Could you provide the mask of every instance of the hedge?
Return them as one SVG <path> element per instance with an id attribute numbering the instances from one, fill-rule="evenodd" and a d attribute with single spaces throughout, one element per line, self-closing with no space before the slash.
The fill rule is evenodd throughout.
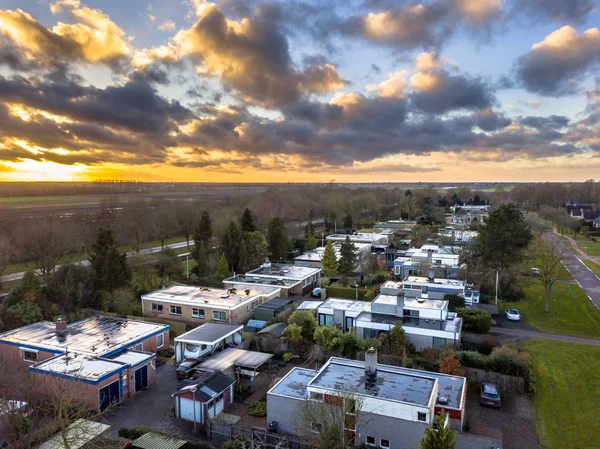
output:
<path id="1" fill-rule="evenodd" d="M 265 417 L 267 414 L 267 404 L 265 400 L 260 400 L 252 404 L 248 409 L 248 415 L 256 417 Z"/>
<path id="2" fill-rule="evenodd" d="M 118 431 L 118 435 L 123 438 L 134 440 L 149 432 L 153 432 L 153 429 L 143 426 L 139 426 L 135 427 L 121 427 Z"/>
<path id="3" fill-rule="evenodd" d="M 464 367 L 475 368 L 507 375 L 522 377 L 527 380 L 529 377 L 529 364 L 523 361 L 521 361 L 507 355 L 484 355 L 474 351 L 458 351 L 454 354 Z"/>
<path id="4" fill-rule="evenodd" d="M 491 329 L 491 314 L 486 311 L 477 309 L 461 308 L 457 308 L 456 313 L 464 320 L 463 329 L 472 331 L 472 332 L 481 334 L 486 333 Z"/>
<path id="5" fill-rule="evenodd" d="M 356 299 L 356 288 L 334 287 L 327 287 L 326 290 L 327 296 L 328 298 L 332 297 L 339 298 L 352 299 Z M 358 290 L 358 300 L 365 300 L 365 295 L 370 291 L 366 289 L 360 288 Z"/>

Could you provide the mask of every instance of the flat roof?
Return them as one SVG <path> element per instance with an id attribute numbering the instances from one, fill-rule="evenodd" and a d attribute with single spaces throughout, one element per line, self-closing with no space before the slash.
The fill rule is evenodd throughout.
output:
<path id="1" fill-rule="evenodd" d="M 424 276 L 408 276 L 404 281 L 404 283 L 416 283 L 431 284 L 435 284 L 451 286 L 463 287 L 466 285 L 465 281 L 453 279 L 439 278 L 434 278 L 432 283 L 428 278 Z"/>
<path id="2" fill-rule="evenodd" d="M 267 295 L 278 293 L 277 287 L 234 285 L 226 289 L 220 289 L 183 285 L 176 285 L 142 295 L 142 299 L 148 301 L 166 302 L 176 304 L 183 304 L 197 306 L 201 306 L 205 305 L 210 307 L 225 308 L 234 308 L 253 300 L 258 296 Z"/>
<path id="3" fill-rule="evenodd" d="M 108 430 L 112 426 L 90 420 L 78 419 L 68 427 L 66 436 L 70 449 L 80 449 Z M 66 448 L 63 437 L 60 433 L 43 442 L 37 449 L 64 449 Z"/>
<path id="4" fill-rule="evenodd" d="M 168 329 L 168 325 L 104 316 L 96 316 L 68 324 L 65 332 L 57 332 L 55 323 L 47 321 L 41 321 L 6 332 L 0 335 L 0 342 L 49 350 L 61 354 L 68 346 L 69 351 L 100 356 L 114 351 L 120 348 L 130 346 L 135 342 L 152 335 Z"/>
<path id="5" fill-rule="evenodd" d="M 319 308 L 327 308 L 339 310 L 354 311 L 360 312 L 363 311 L 370 311 L 371 307 L 371 303 L 367 301 L 361 301 L 338 298 L 328 298 L 324 303 L 319 306 Z"/>
<path id="6" fill-rule="evenodd" d="M 195 328 L 179 336 L 174 339 L 175 342 L 182 342 L 206 344 L 214 344 L 239 331 L 240 333 L 243 329 L 243 325 L 224 323 L 211 323 L 209 322 Z"/>
<path id="7" fill-rule="evenodd" d="M 257 333 L 258 335 L 263 334 L 271 334 L 280 337 L 284 334 L 283 333 L 287 327 L 287 325 L 283 323 L 274 323 L 264 328 Z"/>
<path id="8" fill-rule="evenodd" d="M 306 300 L 297 307 L 296 310 L 315 310 L 324 303 L 324 301 L 320 301 L 316 300 L 317 301 L 310 300 Z"/>
<path id="9" fill-rule="evenodd" d="M 416 371 L 412 373 L 401 372 L 391 366 L 378 364 L 375 388 L 365 388 L 365 363 L 360 361 L 354 361 L 332 357 L 316 376 L 313 380 L 309 382 L 308 387 L 318 387 L 330 390 L 343 391 L 373 396 L 373 392 L 377 389 L 377 398 L 398 401 L 426 407 L 430 404 L 436 383 L 435 378 L 427 377 Z"/>
<path id="10" fill-rule="evenodd" d="M 382 288 L 388 288 L 400 290 L 402 289 L 402 282 L 400 281 L 386 281 L 380 286 L 380 290 Z"/>
<path id="11" fill-rule="evenodd" d="M 452 319 L 440 320 L 410 317 L 399 317 L 395 315 L 367 312 L 361 312 L 356 318 L 356 323 L 372 323 L 394 325 L 398 322 L 401 322 L 403 328 L 425 329 L 436 330 L 447 332 L 459 332 L 462 324 L 462 318 L 453 316 Z M 357 326 L 358 327 L 369 327 L 367 326 Z"/>
<path id="12" fill-rule="evenodd" d="M 311 267 L 305 267 L 296 265 L 280 264 L 271 264 L 271 266 L 263 266 L 245 273 L 246 277 L 253 276 L 257 276 L 280 277 L 298 280 L 302 280 L 308 277 L 312 276 L 321 272 L 321 268 Z"/>
<path id="13" fill-rule="evenodd" d="M 250 351 L 234 348 L 226 348 L 226 349 L 212 356 L 197 367 L 204 370 L 220 371 L 224 371 L 228 369 L 232 366 L 237 366 L 245 368 L 255 369 L 261 366 L 273 357 L 273 354 L 264 353 L 255 351 Z"/>
<path id="14" fill-rule="evenodd" d="M 430 309 L 443 310 L 448 307 L 448 300 L 438 300 L 418 298 L 412 298 L 404 297 L 404 306 L 407 307 L 417 308 Z"/>
<path id="15" fill-rule="evenodd" d="M 257 308 L 276 310 L 283 308 L 293 302 L 293 297 L 283 298 L 277 297 L 269 300 L 259 305 Z"/>
<path id="16" fill-rule="evenodd" d="M 179 449 L 187 443 L 187 440 L 183 440 L 172 436 L 152 431 L 150 431 L 132 442 L 132 447 L 142 449 Z"/>
<path id="17" fill-rule="evenodd" d="M 321 246 L 303 253 L 293 259 L 300 261 L 321 262 L 326 248 L 327 247 Z M 356 243 L 355 241 L 354 246 L 357 253 L 365 252 L 370 249 L 372 245 L 369 243 Z M 342 242 L 337 241 L 332 244 L 335 254 L 338 261 L 341 257 L 341 246 Z"/>
<path id="18" fill-rule="evenodd" d="M 397 305 L 398 297 L 399 296 L 391 295 L 384 295 L 380 294 L 371 302 L 376 304 L 391 305 Z"/>
<path id="19" fill-rule="evenodd" d="M 267 394 L 274 394 L 299 399 L 305 399 L 308 397 L 307 392 L 307 384 L 317 375 L 316 371 L 304 368 L 295 367 L 288 373 L 273 387 L 269 390 Z"/>
<path id="20" fill-rule="evenodd" d="M 233 276 L 225 279 L 222 282 L 227 285 L 234 285 L 240 288 L 259 288 L 262 286 L 270 288 L 291 288 L 303 282 L 302 280 L 287 278 L 266 277 L 262 276 L 249 276 L 242 274 L 237 274 Z"/>
<path id="21" fill-rule="evenodd" d="M 129 365 L 133 367 L 150 359 L 155 357 L 155 353 L 149 353 L 138 351 L 131 350 L 127 350 L 122 352 L 115 356 L 110 357 L 110 360 L 123 363 Z"/>
<path id="22" fill-rule="evenodd" d="M 35 371 L 41 371 L 95 381 L 97 381 L 106 376 L 116 372 L 125 366 L 119 362 L 79 353 L 74 353 L 70 351 L 68 354 L 62 354 L 34 365 L 31 368 Z"/>

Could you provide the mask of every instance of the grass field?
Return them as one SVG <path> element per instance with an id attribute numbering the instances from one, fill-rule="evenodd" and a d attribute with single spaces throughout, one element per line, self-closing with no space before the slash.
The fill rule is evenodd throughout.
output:
<path id="1" fill-rule="evenodd" d="M 537 433 L 544 447 L 551 449 L 591 449 L 599 447 L 598 432 L 600 428 L 600 416 L 596 408 L 600 392 L 600 347 L 546 340 L 534 339 L 525 344 L 531 355 L 533 381 L 535 388 L 534 399 Z"/>
<path id="2" fill-rule="evenodd" d="M 582 242 L 578 243 L 578 247 L 584 251 L 587 254 L 591 256 L 600 256 L 600 242 L 592 242 L 588 241 L 586 242 Z"/>
<path id="3" fill-rule="evenodd" d="M 583 260 L 583 261 L 596 275 L 600 277 L 600 264 L 597 264 L 593 262 L 587 260 Z"/>
<path id="4" fill-rule="evenodd" d="M 562 283 L 555 283 L 552 288 L 550 300 L 550 313 L 544 312 L 544 287 L 537 281 L 524 288 L 526 299 L 516 302 L 500 302 L 501 311 L 507 308 L 517 308 L 524 322 L 528 325 L 543 332 L 587 338 L 600 338 L 600 312 L 595 307 L 580 287 L 574 283 L 571 284 L 572 298 L 569 289 L 569 285 Z"/>

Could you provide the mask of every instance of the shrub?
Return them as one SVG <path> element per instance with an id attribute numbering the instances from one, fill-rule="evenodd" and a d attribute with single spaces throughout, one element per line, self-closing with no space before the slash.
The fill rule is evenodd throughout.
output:
<path id="1" fill-rule="evenodd" d="M 458 351 L 455 356 L 461 363 L 465 367 L 475 368 L 507 375 L 522 377 L 528 380 L 530 370 L 528 356 L 524 353 L 513 348 L 505 346 L 500 348 L 495 348 L 490 356 L 484 355 L 474 351 Z"/>
<path id="2" fill-rule="evenodd" d="M 450 294 L 448 294 L 444 295 L 444 300 L 449 300 L 448 309 L 451 312 L 455 312 L 457 308 L 464 308 L 465 306 L 465 302 L 464 298 L 458 295 Z"/>
<path id="3" fill-rule="evenodd" d="M 283 354 L 282 359 L 285 362 L 289 362 L 292 358 L 292 354 L 291 352 L 287 352 Z"/>
<path id="4" fill-rule="evenodd" d="M 372 301 L 374 298 L 374 292 L 370 290 L 369 290 L 363 295 L 362 300 L 365 301 Z"/>
<path id="5" fill-rule="evenodd" d="M 123 438 L 134 440 L 138 438 L 147 433 L 152 431 L 152 429 L 144 426 L 138 426 L 136 427 L 121 427 L 118 432 L 118 435 Z"/>
<path id="6" fill-rule="evenodd" d="M 267 404 L 265 400 L 261 400 L 254 403 L 254 404 L 250 406 L 247 413 L 251 416 L 258 417 L 265 417 L 267 414 Z"/>
<path id="7" fill-rule="evenodd" d="M 465 372 L 460 362 L 453 354 L 450 354 L 440 360 L 439 367 L 439 372 L 441 373 L 459 376 L 464 376 Z"/>
<path id="8" fill-rule="evenodd" d="M 487 333 L 491 327 L 491 314 L 487 311 L 476 309 L 461 308 L 457 308 L 456 311 L 459 317 L 463 318 L 464 322 L 464 329 L 469 330 L 475 333 Z"/>
<path id="9" fill-rule="evenodd" d="M 314 331 L 318 324 L 315 318 L 311 312 L 307 310 L 297 310 L 292 313 L 288 319 L 288 324 L 296 324 L 302 328 L 302 337 L 310 341 L 313 337 Z"/>

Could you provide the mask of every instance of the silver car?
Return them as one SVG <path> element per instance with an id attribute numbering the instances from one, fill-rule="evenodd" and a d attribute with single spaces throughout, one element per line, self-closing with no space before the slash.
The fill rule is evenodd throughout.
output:
<path id="1" fill-rule="evenodd" d="M 520 321 L 521 317 L 520 318 L 520 313 L 515 309 L 506 309 L 505 312 L 506 319 L 512 321 Z"/>

